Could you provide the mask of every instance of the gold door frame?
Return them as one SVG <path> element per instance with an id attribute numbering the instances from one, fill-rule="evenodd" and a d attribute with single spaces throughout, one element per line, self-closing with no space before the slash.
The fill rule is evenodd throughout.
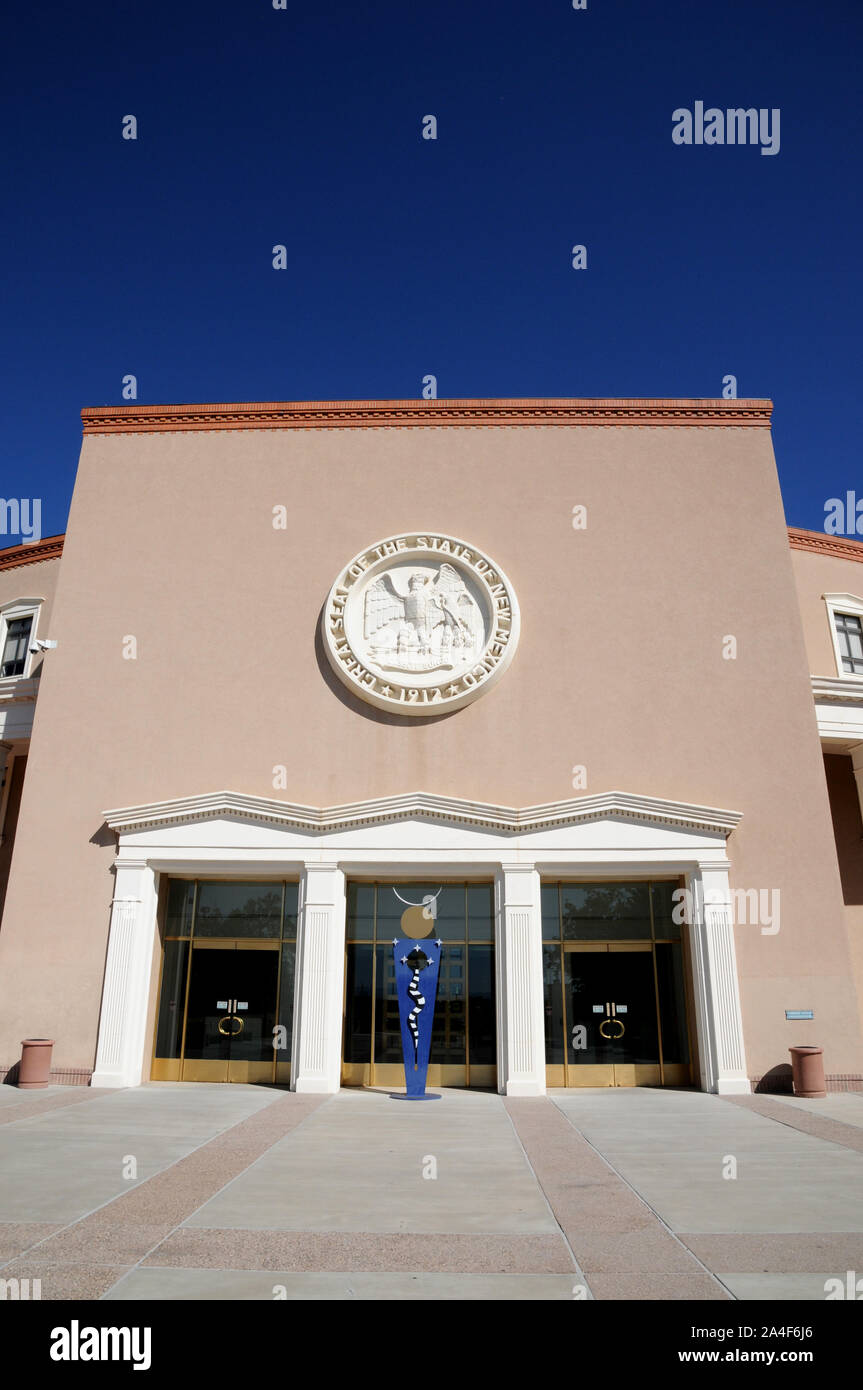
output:
<path id="1" fill-rule="evenodd" d="M 563 942 L 562 956 L 569 954 L 618 954 L 625 953 L 644 954 L 649 952 L 653 956 L 654 998 L 656 1010 L 660 1065 L 611 1063 L 605 1064 L 578 1064 L 570 1061 L 569 1036 L 569 1021 L 567 1015 L 567 990 L 563 988 L 563 1014 L 566 1045 L 564 1068 L 564 1086 L 592 1088 L 611 1086 L 662 1085 L 662 1056 L 656 978 L 655 956 L 652 942 L 617 942 Z"/>
<path id="2" fill-rule="evenodd" d="M 368 944 L 372 951 L 372 969 L 370 1047 L 372 1060 L 366 1063 L 341 1062 L 341 1082 L 343 1086 L 378 1087 L 389 1089 L 403 1088 L 405 1084 L 404 1063 L 378 1063 L 374 1061 L 374 1044 L 376 1029 L 378 948 L 386 949 L 385 943 L 379 943 L 374 939 L 364 943 L 346 943 L 343 988 L 342 1029 L 342 1059 L 344 1055 L 345 1032 L 347 1012 L 347 960 L 348 944 Z M 469 996 L 466 988 L 465 1003 L 465 1066 L 428 1063 L 427 1085 L 445 1087 L 469 1087 L 471 1074 L 482 1073 L 484 1079 L 475 1079 L 473 1084 L 477 1086 L 495 1085 L 497 1067 L 471 1066 L 469 1060 Z M 466 987 L 469 968 L 465 949 Z M 491 1080 L 485 1080 L 486 1073 L 492 1073 Z"/>
<path id="3" fill-rule="evenodd" d="M 405 1088 L 404 1063 L 375 1063 L 374 1048 L 377 1002 L 377 954 L 379 946 L 386 950 L 386 943 L 377 940 L 377 895 L 376 891 L 371 939 L 349 939 L 346 931 L 343 977 L 341 1059 L 341 1084 L 346 1087 L 379 1087 L 389 1089 Z M 348 949 L 350 945 L 369 945 L 372 951 L 370 1050 L 372 1055 L 371 1062 L 352 1063 L 344 1061 L 347 1014 Z M 491 944 L 495 971 L 495 1031 L 497 1036 L 497 942 L 494 936 L 487 942 L 471 942 L 466 935 L 462 942 L 444 940 L 443 945 L 463 945 L 465 953 L 465 1065 L 428 1063 L 427 1085 L 436 1087 L 481 1088 L 495 1089 L 497 1084 L 497 1064 L 470 1064 L 469 945 Z M 428 882 L 428 877 L 412 874 L 395 880 L 375 878 L 357 875 L 351 877 L 350 882 L 372 885 L 377 889 L 397 883 L 404 884 Z M 442 880 L 448 886 L 468 887 L 475 883 L 488 883 L 488 879 Z"/>
<path id="4" fill-rule="evenodd" d="M 669 1063 L 664 1060 L 655 941 L 626 941 L 580 942 L 560 942 L 564 1064 L 546 1065 L 546 1085 L 551 1088 L 594 1088 L 624 1086 L 685 1086 L 691 1084 L 694 1063 Z M 649 952 L 652 956 L 654 995 L 657 1028 L 658 1064 L 578 1064 L 570 1060 L 567 992 L 564 985 L 564 955 L 576 953 L 612 954 Z M 694 1057 L 692 1030 L 691 989 L 685 939 L 680 943 L 683 950 L 684 998 L 680 1001 L 684 1009 L 690 1057 Z"/>
<path id="5" fill-rule="evenodd" d="M 569 1086 L 641 1085 L 684 1086 L 691 1085 L 698 1074 L 699 1062 L 692 963 L 692 948 L 689 932 L 684 925 L 679 938 L 656 937 L 653 910 L 653 899 L 651 894 L 650 903 L 651 936 L 649 940 L 639 939 L 596 942 L 575 942 L 543 937 L 543 947 L 555 945 L 559 950 L 561 971 L 560 986 L 563 995 L 564 1045 L 564 1063 L 546 1065 L 546 1083 L 549 1088 L 561 1088 Z M 566 1024 L 567 1002 L 564 987 L 564 955 L 567 950 L 606 951 L 650 950 L 653 954 L 654 992 L 657 1016 L 659 1067 L 650 1068 L 638 1066 L 579 1067 L 569 1061 L 569 1036 Z M 684 1008 L 686 1032 L 690 1061 L 686 1063 L 670 1063 L 663 1061 L 662 1038 L 655 948 L 657 944 L 678 944 L 682 950 L 683 998 L 680 1002 Z M 675 878 L 679 887 L 685 887 L 685 875 L 629 875 L 609 881 L 624 883 L 642 883 L 673 882 Z M 594 883 L 594 878 L 546 876 L 544 883 L 559 888 Z M 593 1082 L 576 1080 L 574 1074 L 579 1071 L 582 1075 L 587 1071 L 605 1074 L 604 1078 Z M 659 1079 L 655 1081 L 634 1079 L 637 1072 L 658 1071 Z M 633 1074 L 633 1079 L 625 1080 L 627 1070 Z M 615 1079 L 615 1071 L 620 1072 L 620 1080 Z"/>
<path id="6" fill-rule="evenodd" d="M 272 1061 L 223 1060 L 185 1058 L 189 992 L 195 952 L 208 950 L 275 951 L 279 953 L 276 981 L 276 1008 L 280 997 L 282 939 L 214 938 L 196 939 L 192 936 L 189 940 L 189 957 L 186 974 L 180 1054 L 179 1058 L 159 1058 L 154 1055 L 151 1068 L 151 1080 L 170 1081 L 253 1084 L 289 1080 L 290 1063 L 278 1062 L 275 1048 Z M 161 998 L 162 974 L 164 967 L 164 948 L 159 983 L 159 1001 Z"/>

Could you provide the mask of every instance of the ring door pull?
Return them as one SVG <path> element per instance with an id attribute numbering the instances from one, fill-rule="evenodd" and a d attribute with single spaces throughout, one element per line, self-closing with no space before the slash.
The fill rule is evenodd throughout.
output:
<path id="1" fill-rule="evenodd" d="M 230 1038 L 238 1038 L 244 1030 L 244 1021 L 238 1014 L 237 1010 L 238 1000 L 230 999 L 227 1004 L 229 1012 L 220 1019 L 218 1025 L 218 1030 L 221 1035 Z"/>
<path id="2" fill-rule="evenodd" d="M 218 1029 L 219 1033 L 230 1038 L 236 1038 L 240 1036 L 244 1028 L 244 1020 L 236 1015 L 228 1014 L 219 1020 Z"/>
<path id="3" fill-rule="evenodd" d="M 606 1004 L 606 1016 L 599 1025 L 600 1036 L 607 1040 L 617 1041 L 623 1037 L 625 1032 L 625 1026 L 622 1020 L 616 1013 L 616 1006 L 614 1002 Z M 620 1031 L 612 1031 L 615 1026 Z"/>

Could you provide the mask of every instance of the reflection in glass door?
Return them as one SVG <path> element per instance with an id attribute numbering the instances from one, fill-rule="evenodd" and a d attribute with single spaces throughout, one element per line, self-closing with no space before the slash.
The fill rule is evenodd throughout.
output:
<path id="1" fill-rule="evenodd" d="M 404 1076 L 398 1004 L 392 948 L 393 939 L 411 935 L 419 924 L 414 909 L 427 897 L 435 901 L 436 916 L 426 931 L 443 942 L 428 1074 L 429 1085 L 491 1087 L 496 1084 L 496 1004 L 495 997 L 493 888 L 490 884 L 408 882 L 348 884 L 344 1043 L 342 1084 L 404 1087 Z"/>
<path id="2" fill-rule="evenodd" d="M 186 1034 L 181 1076 L 182 1081 L 251 1082 L 273 1080 L 274 1059 L 273 1038 L 276 1010 L 279 958 L 278 943 L 237 942 L 233 944 L 199 943 L 193 949 L 186 1014 Z"/>
<path id="3" fill-rule="evenodd" d="M 567 1060 L 567 1085 L 597 1086 L 608 1085 L 658 1085 L 661 1081 L 658 1031 L 652 950 L 648 943 L 633 945 L 568 943 L 564 948 L 564 1004 L 568 1041 Z"/>
<path id="4" fill-rule="evenodd" d="M 298 885 L 294 882 L 169 879 L 163 920 L 163 956 L 151 1076 L 153 1080 L 178 1081 L 289 1082 L 296 950 Z"/>
<path id="5" fill-rule="evenodd" d="M 553 1086 L 686 1085 L 691 1079 L 685 959 L 686 946 L 674 917 L 673 892 L 679 881 L 544 884 L 542 889 L 544 978 L 547 1084 Z"/>

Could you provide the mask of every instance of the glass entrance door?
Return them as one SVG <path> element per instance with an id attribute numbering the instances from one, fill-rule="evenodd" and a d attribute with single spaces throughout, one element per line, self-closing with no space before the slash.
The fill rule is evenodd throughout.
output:
<path id="1" fill-rule="evenodd" d="M 290 1079 L 297 927 L 298 883 L 289 881 L 171 879 L 167 882 L 162 921 L 163 954 L 151 1073 L 156 1081 L 274 1082 L 285 1085 Z"/>
<path id="2" fill-rule="evenodd" d="M 442 946 L 428 1074 L 428 1085 L 494 1087 L 497 1077 L 493 891 L 490 883 L 412 882 L 349 883 L 347 906 L 344 1039 L 342 1084 L 404 1087 L 404 1073 L 398 1003 L 392 945 L 394 939 L 429 936 L 441 940 Z M 433 917 L 423 916 L 423 904 L 432 904 Z"/>
<path id="3" fill-rule="evenodd" d="M 554 883 L 542 885 L 546 1076 L 548 1086 L 688 1085 L 692 1078 L 687 991 L 687 944 L 674 913 L 677 880 L 645 881 Z"/>
<path id="4" fill-rule="evenodd" d="M 634 945 L 570 943 L 564 947 L 564 989 L 568 1042 L 566 1064 L 566 1086 L 659 1085 L 661 1080 L 658 1027 L 652 948 L 648 943 Z"/>
<path id="5" fill-rule="evenodd" d="M 257 1082 L 274 1079 L 274 1034 L 278 981 L 279 943 L 221 942 L 199 943 L 193 948 L 187 1005 L 185 1043 L 181 1077 L 182 1081 Z"/>

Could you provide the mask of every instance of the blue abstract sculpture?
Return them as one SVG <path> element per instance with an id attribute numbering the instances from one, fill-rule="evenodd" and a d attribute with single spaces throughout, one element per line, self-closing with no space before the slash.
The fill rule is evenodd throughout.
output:
<path id="1" fill-rule="evenodd" d="M 428 1100 L 440 1098 L 425 1092 L 442 946 L 442 941 L 422 939 L 430 932 L 436 916 L 434 895 L 427 895 L 421 904 L 408 904 L 408 910 L 402 914 L 402 928 L 415 928 L 415 936 L 393 939 L 393 951 L 399 1010 L 407 1095 L 393 1098 L 417 1100 Z"/>

